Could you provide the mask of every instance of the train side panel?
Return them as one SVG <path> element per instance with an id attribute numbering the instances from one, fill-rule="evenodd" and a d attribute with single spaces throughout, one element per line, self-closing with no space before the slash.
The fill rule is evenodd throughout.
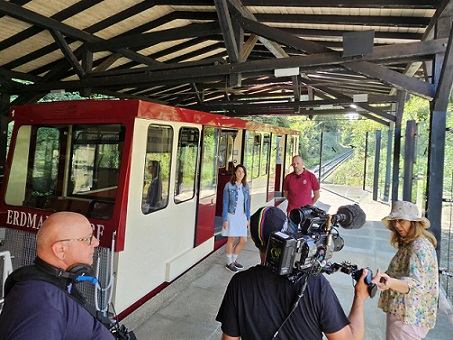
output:
<path id="1" fill-rule="evenodd" d="M 96 236 L 101 242 L 95 257 L 94 266 L 103 290 L 84 284 L 83 293 L 96 308 L 102 300 L 105 309 L 110 296 L 121 319 L 203 258 L 223 244 L 225 240 L 220 234 L 223 185 L 231 177 L 231 168 L 240 163 L 246 166 L 251 189 L 251 213 L 263 206 L 274 204 L 274 197 L 281 189 L 277 182 L 287 173 L 288 160 L 296 150 L 297 132 L 282 128 L 158 104 L 135 101 L 81 101 L 30 105 L 14 108 L 11 115 L 16 121 L 12 137 L 0 202 L 0 250 L 12 251 L 14 269 L 32 262 L 36 254 L 35 233 L 46 218 L 56 211 L 72 211 L 84 214 L 91 222 Z M 280 145 L 268 145 L 274 133 L 281 139 Z"/>
<path id="2" fill-rule="evenodd" d="M 194 236 L 196 224 L 197 200 L 197 195 L 180 202 L 175 201 L 175 196 L 178 172 L 178 159 L 173 156 L 178 154 L 178 138 L 181 128 L 196 128 L 201 134 L 201 126 L 197 125 L 149 121 L 137 118 L 135 125 L 131 161 L 130 180 L 128 198 L 125 241 L 124 251 L 117 254 L 117 274 L 116 291 L 122 294 L 116 294 L 115 301 L 116 311 L 122 311 L 157 287 L 163 282 L 170 282 L 214 250 L 214 236 L 194 249 Z M 170 175 L 165 207 L 147 214 L 143 213 L 143 204 L 142 193 L 144 185 L 144 170 L 146 166 L 147 144 L 148 128 L 150 124 L 156 127 L 160 125 L 171 127 L 174 135 L 172 146 L 172 156 L 170 169 L 174 169 Z"/>

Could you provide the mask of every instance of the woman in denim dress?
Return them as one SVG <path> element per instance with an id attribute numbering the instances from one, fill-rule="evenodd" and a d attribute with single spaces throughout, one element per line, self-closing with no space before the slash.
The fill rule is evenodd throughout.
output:
<path id="1" fill-rule="evenodd" d="M 244 166 L 239 164 L 235 168 L 234 172 L 230 180 L 225 186 L 223 194 L 223 209 L 222 216 L 223 224 L 222 235 L 228 237 L 226 245 L 226 253 L 227 261 L 225 266 L 226 270 L 234 273 L 244 268 L 244 266 L 237 262 L 237 258 L 247 241 L 247 229 L 250 225 L 250 206 L 249 187 L 246 178 L 246 170 Z M 239 238 L 239 242 L 234 246 L 236 238 Z"/>

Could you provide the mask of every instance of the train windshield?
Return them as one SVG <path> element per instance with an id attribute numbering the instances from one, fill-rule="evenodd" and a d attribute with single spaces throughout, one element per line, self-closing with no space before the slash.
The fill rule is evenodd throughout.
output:
<path id="1" fill-rule="evenodd" d="M 111 217 L 118 184 L 119 169 L 125 132 L 124 126 L 117 124 L 102 124 L 90 125 L 64 125 L 54 126 L 24 125 L 19 128 L 5 195 L 5 202 L 10 205 L 21 206 L 49 211 L 75 211 L 83 214 L 88 217 L 107 219 Z"/>

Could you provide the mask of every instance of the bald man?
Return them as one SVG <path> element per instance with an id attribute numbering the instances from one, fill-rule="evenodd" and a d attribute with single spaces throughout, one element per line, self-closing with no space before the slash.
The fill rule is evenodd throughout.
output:
<path id="1" fill-rule="evenodd" d="M 313 206 L 320 197 L 319 191 L 320 189 L 320 185 L 315 175 L 304 167 L 304 161 L 298 154 L 292 158 L 292 164 L 294 171 L 287 175 L 285 178 L 283 189 L 284 197 L 288 200 L 287 211 L 287 216 L 294 209 L 307 205 Z M 288 225 L 291 232 L 297 232 L 297 226 L 290 220 Z"/>
<path id="2" fill-rule="evenodd" d="M 17 269 L 7 278 L 5 285 L 5 301 L 0 318 L 0 340 L 9 339 L 114 339 L 110 331 L 87 310 L 85 299 L 76 288 L 76 279 L 80 273 L 87 274 L 93 261 L 94 250 L 100 243 L 93 234 L 93 230 L 89 221 L 82 215 L 70 212 L 58 212 L 50 216 L 42 225 L 37 235 L 37 257 L 34 264 Z"/>

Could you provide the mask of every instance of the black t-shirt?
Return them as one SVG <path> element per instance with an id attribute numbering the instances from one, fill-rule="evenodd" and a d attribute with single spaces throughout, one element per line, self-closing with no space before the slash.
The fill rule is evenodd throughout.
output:
<path id="1" fill-rule="evenodd" d="M 243 339 L 271 339 L 292 309 L 302 282 L 294 284 L 288 281 L 286 277 L 276 275 L 264 266 L 259 265 L 234 275 L 229 284 L 216 319 L 222 323 L 222 332 L 233 337 L 239 336 Z M 333 333 L 340 330 L 350 323 L 341 306 L 330 284 L 323 275 L 319 274 L 310 278 L 304 293 L 297 308 L 280 331 L 277 339 L 292 339 L 309 340 L 322 339 L 322 333 Z"/>

